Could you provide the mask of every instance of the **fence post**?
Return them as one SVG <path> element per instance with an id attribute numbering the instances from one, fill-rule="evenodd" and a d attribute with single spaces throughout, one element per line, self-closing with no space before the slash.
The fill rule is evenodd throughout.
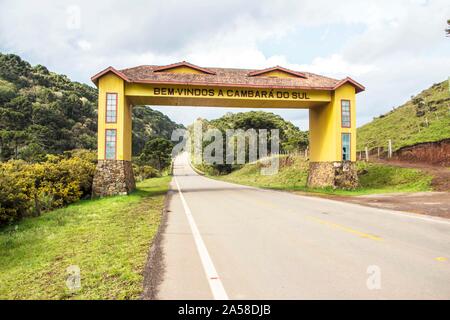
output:
<path id="1" fill-rule="evenodd" d="M 388 141 L 388 158 L 391 158 L 392 156 L 392 142 L 390 138 Z"/>

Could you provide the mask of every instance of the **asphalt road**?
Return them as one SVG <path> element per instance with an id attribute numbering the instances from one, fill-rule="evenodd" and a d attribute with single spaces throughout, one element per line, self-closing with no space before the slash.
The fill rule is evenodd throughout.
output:
<path id="1" fill-rule="evenodd" d="M 162 255 L 161 280 L 156 290 L 156 299 L 438 299 L 450 299 L 450 220 L 441 219 L 362 206 L 355 204 L 253 188 L 214 180 L 196 174 L 189 165 L 187 155 L 176 158 L 172 186 L 172 195 L 168 208 L 167 224 L 162 236 L 161 244 Z"/>

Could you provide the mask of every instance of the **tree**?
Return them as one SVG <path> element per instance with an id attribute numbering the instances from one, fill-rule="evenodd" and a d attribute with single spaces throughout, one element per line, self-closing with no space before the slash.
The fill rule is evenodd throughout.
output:
<path id="1" fill-rule="evenodd" d="M 183 126 L 175 123 L 165 115 L 158 111 L 152 109 L 146 106 L 133 106 L 133 136 L 132 140 L 133 146 L 133 155 L 139 155 L 142 151 L 147 141 L 153 136 L 159 136 L 166 139 L 170 139 L 173 131 L 179 128 L 183 128 Z"/>
<path id="2" fill-rule="evenodd" d="M 46 155 L 44 149 L 39 144 L 35 143 L 31 143 L 27 145 L 27 146 L 20 150 L 19 154 L 21 159 L 26 161 L 30 163 L 33 163 L 45 161 L 46 157 Z"/>
<path id="3" fill-rule="evenodd" d="M 0 121 L 0 128 L 4 129 L 17 130 L 23 130 L 30 124 L 32 115 L 32 103 L 27 96 L 17 96 L 8 102 L 4 104 L 4 108 L 0 108 L 0 112 L 1 116 Z"/>
<path id="4" fill-rule="evenodd" d="M 0 105 L 14 98 L 17 92 L 16 88 L 14 84 L 7 81 L 3 80 L 0 79 Z"/>
<path id="5" fill-rule="evenodd" d="M 152 137 L 145 145 L 139 158 L 139 162 L 143 164 L 145 163 L 157 168 L 161 172 L 165 168 L 171 163 L 171 153 L 173 146 L 170 140 L 160 137 Z"/>
<path id="6" fill-rule="evenodd" d="M 4 55 L 0 54 L 0 77 L 6 80 L 16 84 L 16 86 L 21 87 L 25 87 L 28 83 L 28 77 L 31 71 L 31 65 L 27 62 L 23 61 L 19 56 L 12 54 L 8 54 Z"/>
<path id="7" fill-rule="evenodd" d="M 446 29 L 446 35 L 449 36 L 450 36 L 450 19 L 448 20 L 447 21 L 448 27 Z"/>

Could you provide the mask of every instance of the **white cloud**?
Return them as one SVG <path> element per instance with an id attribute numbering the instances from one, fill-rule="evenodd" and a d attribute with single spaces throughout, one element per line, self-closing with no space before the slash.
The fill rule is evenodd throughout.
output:
<path id="1" fill-rule="evenodd" d="M 84 51 L 88 51 L 90 50 L 92 46 L 91 43 L 85 40 L 79 40 L 77 43 L 78 47 Z"/>
<path id="2" fill-rule="evenodd" d="M 57 72 L 65 73 L 79 81 L 88 82 L 91 75 L 109 65 L 120 68 L 143 64 L 163 64 L 184 60 L 204 66 L 263 68 L 279 64 L 294 69 L 313 72 L 339 78 L 349 75 L 367 86 L 367 92 L 358 95 L 358 117 L 365 121 L 403 102 L 411 95 L 447 77 L 450 69 L 450 39 L 445 37 L 444 31 L 450 8 L 446 0 L 419 1 L 405 0 L 380 0 L 366 1 L 352 0 L 341 2 L 323 0 L 287 1 L 256 0 L 250 1 L 132 1 L 75 1 L 70 4 L 59 1 L 43 0 L 36 2 L 21 0 L 0 0 L 0 50 L 19 54 L 33 63 L 42 63 Z M 308 61 L 302 61 L 293 54 L 288 57 L 280 53 L 266 54 L 263 49 L 265 44 L 274 42 L 282 46 L 282 40 L 300 30 L 312 30 L 321 29 L 316 39 L 301 44 L 315 55 Z M 303 112 L 281 112 L 297 124 L 306 124 L 307 115 Z M 206 114 L 218 114 L 219 110 L 195 109 L 199 116 Z M 322 51 L 324 40 L 337 44 L 335 49 Z M 349 29 L 356 31 L 349 37 L 345 32 Z M 180 114 L 193 111 L 179 110 Z"/>
<path id="3" fill-rule="evenodd" d="M 352 75 L 352 77 L 358 77 L 374 71 L 378 68 L 372 64 L 363 64 L 353 63 L 344 59 L 342 55 L 338 54 L 332 54 L 331 56 L 323 58 L 324 57 L 318 57 L 313 60 L 311 64 L 307 65 L 302 65 L 297 68 L 300 69 L 307 69 L 313 72 L 321 74 L 327 74 L 338 78 L 342 78 L 348 75 Z"/>

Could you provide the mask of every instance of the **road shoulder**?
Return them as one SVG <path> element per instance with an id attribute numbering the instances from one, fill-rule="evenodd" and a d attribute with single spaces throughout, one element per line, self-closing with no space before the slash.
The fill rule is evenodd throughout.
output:
<path id="1" fill-rule="evenodd" d="M 168 215 L 168 209 L 174 190 L 169 190 L 166 194 L 162 211 L 162 216 L 160 226 L 149 250 L 147 261 L 143 273 L 144 277 L 143 284 L 143 292 L 141 298 L 143 300 L 154 300 L 157 296 L 159 285 L 162 283 L 165 267 L 163 258 L 162 241 L 164 233 L 167 227 Z"/>
<path id="2" fill-rule="evenodd" d="M 404 192 L 400 193 L 375 194 L 360 196 L 355 196 L 333 195 L 312 193 L 304 192 L 292 191 L 292 193 L 304 196 L 310 196 L 323 198 L 340 201 L 353 203 L 370 207 L 398 211 L 442 218 L 450 219 L 450 193 L 446 192 L 422 192 L 408 193 Z"/>

